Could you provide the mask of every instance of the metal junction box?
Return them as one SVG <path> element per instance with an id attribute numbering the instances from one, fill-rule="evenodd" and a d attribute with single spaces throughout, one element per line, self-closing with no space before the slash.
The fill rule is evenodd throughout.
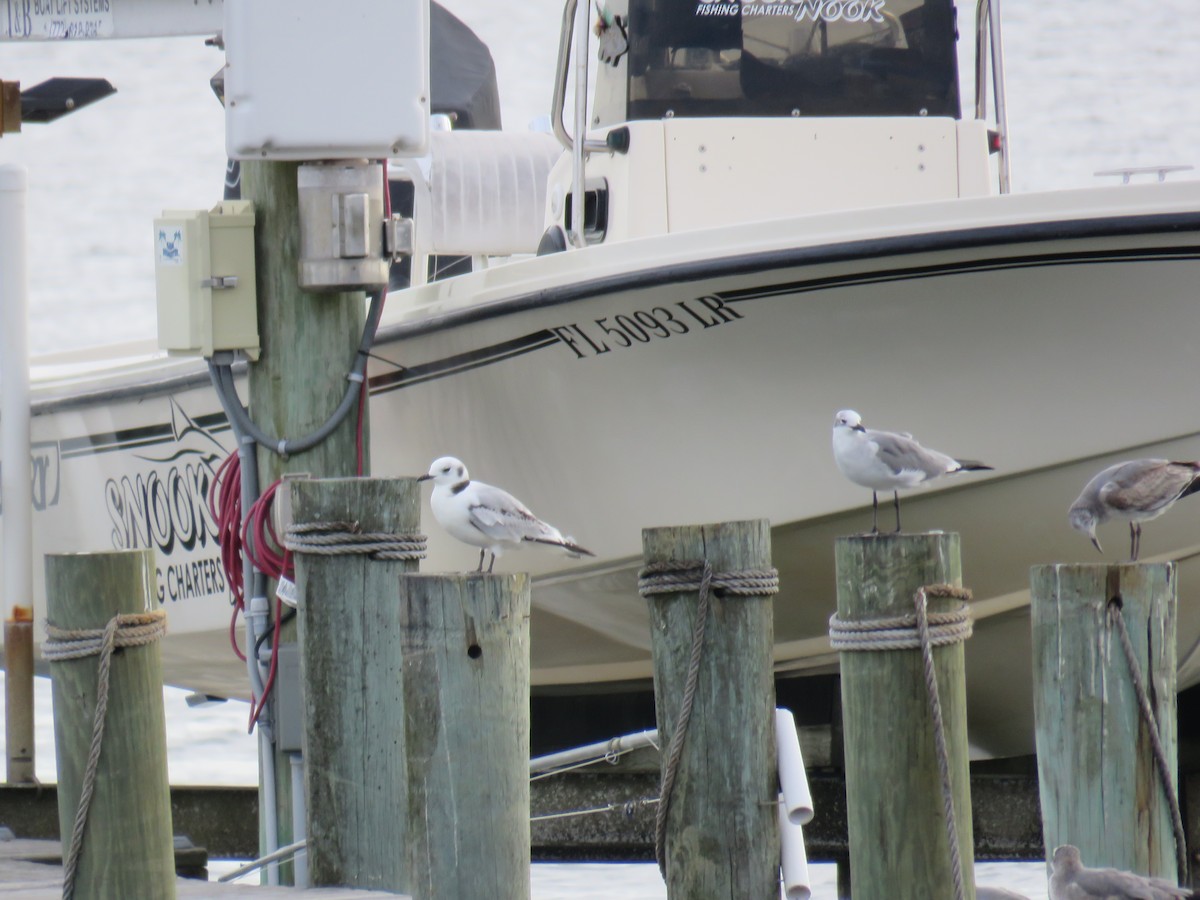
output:
<path id="1" fill-rule="evenodd" d="M 334 162 L 301 164 L 298 168 L 297 180 L 300 218 L 300 254 L 298 278 L 301 289 L 319 292 L 380 289 L 388 284 L 390 260 L 384 253 L 384 186 L 383 165 L 377 162 L 343 160 Z"/>
<path id="2" fill-rule="evenodd" d="M 199 355 L 207 357 L 220 350 L 244 350 L 251 359 L 258 359 L 260 346 L 257 324 L 254 241 L 254 211 L 250 201 L 223 201 L 211 210 L 164 211 L 163 217 L 155 219 L 155 265 L 159 346 L 173 355 Z"/>
<path id="3" fill-rule="evenodd" d="M 226 147 L 229 157 L 240 159 L 312 160 L 424 155 L 428 143 L 429 97 L 429 0 L 340 0 L 336 4 L 314 0 L 226 0 L 224 7 Z"/>

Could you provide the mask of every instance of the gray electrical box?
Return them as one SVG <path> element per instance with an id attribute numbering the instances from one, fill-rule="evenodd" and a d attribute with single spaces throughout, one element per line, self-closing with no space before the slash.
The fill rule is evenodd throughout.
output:
<path id="1" fill-rule="evenodd" d="M 254 210 L 250 201 L 225 200 L 211 210 L 165 211 L 155 222 L 155 266 L 159 346 L 172 355 L 199 355 L 207 357 L 220 350 L 242 350 L 252 359 L 258 358 L 260 348 L 257 321 L 254 240 Z"/>
<path id="2" fill-rule="evenodd" d="M 276 714 L 275 733 L 278 749 L 282 752 L 301 752 L 304 728 L 303 713 L 303 692 L 301 676 L 299 647 L 297 643 L 283 643 L 278 649 L 275 695 L 275 707 Z"/>

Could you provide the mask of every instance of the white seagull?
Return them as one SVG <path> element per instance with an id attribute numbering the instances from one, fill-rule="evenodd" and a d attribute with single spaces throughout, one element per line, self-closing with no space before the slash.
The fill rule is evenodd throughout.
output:
<path id="1" fill-rule="evenodd" d="M 1055 849 L 1053 856 L 1053 870 L 1049 885 L 1050 900 L 1172 900 L 1194 896 L 1190 890 L 1179 887 L 1164 879 L 1147 877 L 1110 868 L 1090 869 L 1082 865 L 1079 849 L 1071 845 L 1062 845 Z"/>
<path id="2" fill-rule="evenodd" d="M 896 516 L 896 533 L 901 532 L 898 489 L 915 487 L 941 476 L 962 471 L 992 470 L 990 466 L 974 460 L 961 460 L 921 446 L 910 434 L 881 431 L 864 428 L 860 414 L 852 410 L 840 410 L 835 417 L 832 441 L 835 462 L 841 473 L 856 484 L 873 490 L 873 522 L 870 534 L 878 533 L 878 491 L 893 490 Z"/>
<path id="3" fill-rule="evenodd" d="M 1166 512 L 1178 500 L 1200 490 L 1200 462 L 1174 462 L 1163 459 L 1139 459 L 1116 464 L 1105 469 L 1090 480 L 1068 511 L 1070 525 L 1088 537 L 1099 552 L 1103 552 L 1095 533 L 1097 525 L 1111 518 L 1129 521 L 1131 536 L 1131 561 L 1137 561 L 1140 548 L 1141 522 L 1156 518 Z"/>
<path id="4" fill-rule="evenodd" d="M 433 480 L 434 486 L 431 497 L 431 506 L 435 519 L 453 537 L 469 545 L 481 547 L 478 571 L 483 571 L 484 554 L 489 551 L 492 556 L 487 572 L 491 572 L 497 557 L 509 548 L 518 548 L 528 541 L 562 547 L 571 556 L 595 556 L 552 526 L 538 519 L 524 504 L 502 489 L 470 479 L 466 466 L 457 458 L 447 456 L 434 460 L 427 474 L 420 477 L 418 481 Z"/>

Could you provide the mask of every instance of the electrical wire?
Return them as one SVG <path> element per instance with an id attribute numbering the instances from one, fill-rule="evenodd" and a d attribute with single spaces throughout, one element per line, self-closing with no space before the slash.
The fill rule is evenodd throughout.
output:
<path id="1" fill-rule="evenodd" d="M 216 524 L 221 563 L 231 595 L 232 612 L 230 622 L 230 642 L 234 652 L 242 661 L 246 661 L 245 655 L 238 645 L 236 637 L 238 615 L 244 612 L 245 604 L 244 575 L 241 557 L 242 553 L 241 535 L 240 464 L 238 453 L 234 450 L 217 469 L 207 499 L 210 513 Z"/>

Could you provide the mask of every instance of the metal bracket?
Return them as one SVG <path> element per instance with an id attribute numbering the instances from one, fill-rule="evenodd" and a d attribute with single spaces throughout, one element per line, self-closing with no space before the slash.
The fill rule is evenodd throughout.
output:
<path id="1" fill-rule="evenodd" d="M 413 220 L 394 213 L 389 220 L 384 223 L 384 240 L 385 252 L 389 254 L 393 262 L 398 261 L 405 257 L 413 254 L 414 248 Z"/>

